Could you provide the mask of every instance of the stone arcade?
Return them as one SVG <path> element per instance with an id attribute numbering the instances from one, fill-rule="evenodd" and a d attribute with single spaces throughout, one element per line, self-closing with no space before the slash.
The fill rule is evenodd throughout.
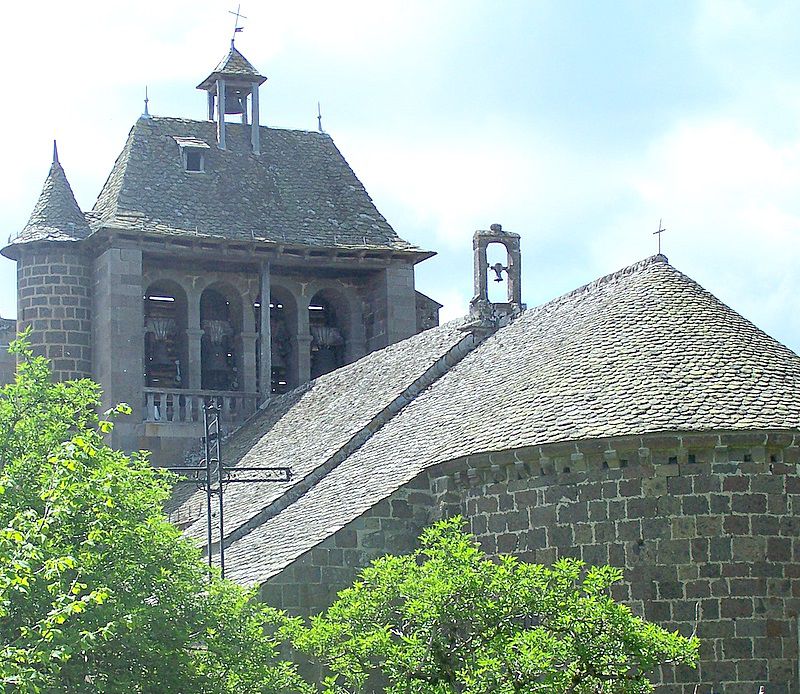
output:
<path id="1" fill-rule="evenodd" d="M 377 210 L 327 135 L 259 127 L 258 88 L 263 79 L 235 48 L 200 87 L 208 93 L 209 121 L 141 117 L 134 128 L 91 214 L 81 214 L 56 157 L 31 221 L 3 252 L 19 261 L 19 323 L 32 326 L 35 346 L 53 358 L 58 377 L 92 375 L 103 383 L 108 401 L 129 400 L 136 415 L 117 443 L 154 448 L 156 461 L 176 456 L 197 432 L 198 405 L 209 392 L 223 396 L 228 416 L 244 423 L 225 442 L 226 460 L 247 465 L 291 464 L 295 477 L 285 485 L 232 485 L 227 495 L 225 553 L 229 577 L 260 586 L 263 598 L 296 614 L 321 609 L 374 556 L 409 550 L 422 527 L 441 516 L 460 512 L 489 553 L 509 552 L 544 563 L 565 555 L 624 567 L 627 579 L 616 595 L 645 617 L 688 634 L 696 627 L 703 642 L 699 671 L 663 670 L 659 692 L 753 694 L 765 683 L 769 694 L 800 694 L 798 655 L 800 548 L 800 359 L 656 255 L 530 310 L 522 305 L 519 236 L 494 225 L 474 235 L 475 293 L 466 319 L 436 327 L 437 304 L 414 291 L 413 265 L 431 255 L 402 242 Z M 185 487 L 173 501 L 171 515 L 190 537 L 205 541 L 204 500 Z M 494 278 L 507 283 L 507 301 L 490 302 L 487 285 Z M 486 250 L 491 243 L 503 246 L 508 260 L 489 267 Z M 224 113 L 240 115 L 242 123 L 226 122 Z"/>
<path id="2" fill-rule="evenodd" d="M 439 304 L 414 290 L 414 265 L 432 255 L 402 240 L 382 216 L 327 134 L 259 126 L 259 87 L 265 80 L 232 44 L 227 56 L 197 88 L 208 93 L 208 121 L 152 117 L 146 111 L 134 126 L 91 212 L 84 215 L 78 207 L 55 151 L 52 166 L 30 221 L 2 252 L 18 262 L 18 327 L 32 326 L 32 346 L 51 358 L 58 378 L 93 377 L 103 385 L 106 403 L 128 402 L 135 414 L 116 431 L 117 446 L 152 449 L 155 463 L 175 462 L 201 436 L 200 405 L 212 393 L 222 401 L 225 422 L 242 423 L 266 399 L 437 323 Z"/>

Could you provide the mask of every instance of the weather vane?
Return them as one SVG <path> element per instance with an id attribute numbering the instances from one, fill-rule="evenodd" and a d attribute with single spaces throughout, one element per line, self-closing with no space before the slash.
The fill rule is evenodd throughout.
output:
<path id="1" fill-rule="evenodd" d="M 248 18 L 240 13 L 241 5 L 239 4 L 236 11 L 228 11 L 228 13 L 235 16 L 235 24 L 233 34 L 231 41 L 232 45 L 233 45 L 235 38 L 235 34 L 243 31 L 243 27 L 239 25 L 239 20 Z"/>
<path id="2" fill-rule="evenodd" d="M 318 100 L 318 113 L 317 117 L 318 123 L 318 129 L 320 133 L 324 132 L 323 130 L 322 123 L 322 119 L 320 102 Z"/>
<path id="3" fill-rule="evenodd" d="M 661 255 L 661 234 L 667 230 L 662 226 L 662 221 L 660 218 L 659 223 L 659 227 L 657 231 L 652 234 L 657 235 L 658 239 L 658 254 Z"/>

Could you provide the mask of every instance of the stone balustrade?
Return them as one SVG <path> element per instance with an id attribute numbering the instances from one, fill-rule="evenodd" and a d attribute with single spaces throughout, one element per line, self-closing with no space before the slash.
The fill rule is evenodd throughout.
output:
<path id="1" fill-rule="evenodd" d="M 187 423 L 202 422 L 203 406 L 208 399 L 213 398 L 217 400 L 221 409 L 221 418 L 223 422 L 242 422 L 254 413 L 258 406 L 259 394 L 236 391 L 222 391 L 144 388 L 144 421 L 156 423 Z"/>

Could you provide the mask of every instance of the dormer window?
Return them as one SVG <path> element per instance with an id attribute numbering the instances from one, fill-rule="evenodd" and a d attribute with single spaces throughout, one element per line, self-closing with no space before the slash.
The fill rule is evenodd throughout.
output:
<path id="1" fill-rule="evenodd" d="M 184 170 L 188 172 L 205 172 L 206 157 L 205 151 L 211 147 L 204 141 L 198 138 L 180 137 L 174 137 L 180 149 L 181 157 Z"/>

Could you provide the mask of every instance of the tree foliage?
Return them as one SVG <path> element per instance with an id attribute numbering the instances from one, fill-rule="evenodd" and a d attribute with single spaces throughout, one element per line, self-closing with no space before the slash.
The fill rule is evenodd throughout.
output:
<path id="1" fill-rule="evenodd" d="M 309 691 L 296 675 L 292 666 L 277 659 L 274 642 L 265 631 L 266 609 L 238 586 L 218 579 L 209 580 L 200 552 L 163 516 L 162 505 L 170 493 L 171 477 L 152 468 L 144 456 L 127 456 L 110 448 L 103 439 L 113 424 L 96 416 L 99 400 L 98 385 L 86 380 L 52 384 L 47 360 L 33 356 L 24 341 L 14 346 L 19 362 L 16 381 L 0 390 L 0 690 L 26 692 L 195 692 L 199 693 Z"/>
<path id="2" fill-rule="evenodd" d="M 373 688 L 378 680 L 388 684 L 386 692 L 411 694 L 566 693 L 641 693 L 653 690 L 647 675 L 661 664 L 696 664 L 698 640 L 669 632 L 632 614 L 629 608 L 612 600 L 609 588 L 622 577 L 620 571 L 609 566 L 587 568 L 579 561 L 563 560 L 550 567 L 522 562 L 508 555 L 491 562 L 470 535 L 461 532 L 462 519 L 454 518 L 434 525 L 422 534 L 420 550 L 405 556 L 387 556 L 372 563 L 353 586 L 341 592 L 336 602 L 323 614 L 313 618 L 307 626 L 299 618 L 289 622 L 287 630 L 295 646 L 327 666 L 332 675 L 327 681 L 328 692 L 355 692 Z"/>

